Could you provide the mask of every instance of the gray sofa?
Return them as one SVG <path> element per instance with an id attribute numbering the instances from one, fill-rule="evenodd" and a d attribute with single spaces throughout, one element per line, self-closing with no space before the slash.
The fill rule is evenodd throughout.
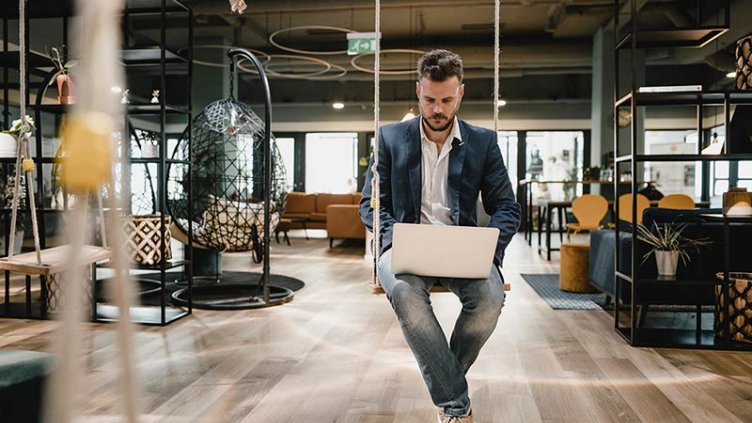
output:
<path id="1" fill-rule="evenodd" d="M 722 271 L 724 266 L 723 247 L 723 225 L 721 221 L 705 219 L 702 215 L 720 213 L 721 209 L 706 209 L 678 210 L 655 208 L 647 208 L 643 214 L 643 224 L 648 227 L 652 227 L 653 223 L 664 224 L 668 223 L 687 224 L 684 235 L 693 238 L 709 238 L 713 243 L 710 247 L 702 249 L 701 254 L 696 254 L 686 267 L 680 263 L 676 278 L 713 279 L 716 272 Z M 614 260 L 616 246 L 614 230 L 599 230 L 591 232 L 590 239 L 591 247 L 590 251 L 589 276 L 592 284 L 611 297 L 615 295 Z M 730 271 L 752 271 L 752 261 L 748 257 L 747 241 L 752 238 L 752 226 L 734 226 L 729 241 L 731 248 Z M 631 226 L 628 222 L 620 221 L 620 250 L 619 271 L 631 276 L 631 249 L 632 243 Z M 648 251 L 648 246 L 640 241 L 637 246 L 636 257 L 638 261 L 637 270 L 638 276 L 644 279 L 655 278 L 657 274 L 655 260 L 651 258 L 642 263 L 642 255 Z M 624 301 L 629 301 L 631 292 L 629 284 L 622 284 L 620 298 Z M 707 304 L 713 304 L 713 298 L 707 298 Z"/>

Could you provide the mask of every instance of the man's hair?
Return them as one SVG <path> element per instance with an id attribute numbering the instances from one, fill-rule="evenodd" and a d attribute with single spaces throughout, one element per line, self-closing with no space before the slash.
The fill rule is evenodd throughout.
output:
<path id="1" fill-rule="evenodd" d="M 460 56 L 450 51 L 440 49 L 436 49 L 428 52 L 418 60 L 418 80 L 425 78 L 438 82 L 442 82 L 455 75 L 461 84 L 463 77 L 463 64 Z"/>

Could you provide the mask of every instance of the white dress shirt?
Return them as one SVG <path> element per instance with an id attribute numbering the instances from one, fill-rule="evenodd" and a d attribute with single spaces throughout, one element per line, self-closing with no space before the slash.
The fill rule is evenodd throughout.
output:
<path id="1" fill-rule="evenodd" d="M 455 116 L 452 128 L 440 152 L 436 151 L 438 146 L 426 137 L 421 117 L 420 127 L 422 160 L 422 187 L 420 224 L 452 225 L 453 222 L 448 193 L 448 172 L 449 154 L 452 148 L 453 141 L 456 137 L 461 143 L 461 136 L 457 119 Z"/>

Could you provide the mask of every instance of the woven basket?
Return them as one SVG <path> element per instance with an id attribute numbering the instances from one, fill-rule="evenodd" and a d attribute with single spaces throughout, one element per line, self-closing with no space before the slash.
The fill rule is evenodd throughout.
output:
<path id="1" fill-rule="evenodd" d="M 736 86 L 738 90 L 748 90 L 752 89 L 752 34 L 738 40 L 735 52 L 737 74 L 736 75 Z"/>
<path id="2" fill-rule="evenodd" d="M 716 309 L 717 317 L 716 336 L 723 339 L 724 333 L 724 329 L 728 331 L 731 340 L 748 343 L 752 343 L 752 273 L 742 272 L 729 272 L 729 287 L 727 292 L 723 292 L 723 284 L 718 284 L 715 289 L 716 295 Z M 723 311 L 724 307 L 728 307 L 728 322 L 724 321 L 724 315 Z M 718 279 L 723 280 L 724 276 L 723 272 L 719 272 L 715 275 Z"/>
<path id="3" fill-rule="evenodd" d="M 125 231 L 127 239 L 127 252 L 131 262 L 142 265 L 155 265 L 161 263 L 163 260 L 161 256 L 161 215 L 148 215 L 128 216 L 125 220 Z M 164 216 L 165 234 L 165 260 L 171 259 L 171 235 L 170 230 L 171 220 L 170 216 Z"/>
<path id="4" fill-rule="evenodd" d="M 67 306 L 69 301 L 66 301 L 66 296 L 61 285 L 63 277 L 62 273 L 54 273 L 46 277 L 47 288 L 46 293 L 46 299 L 47 311 L 51 313 L 59 313 Z M 90 275 L 85 272 L 86 278 L 86 283 L 81 286 L 81 290 L 78 294 L 85 310 L 89 310 L 93 301 Z"/>

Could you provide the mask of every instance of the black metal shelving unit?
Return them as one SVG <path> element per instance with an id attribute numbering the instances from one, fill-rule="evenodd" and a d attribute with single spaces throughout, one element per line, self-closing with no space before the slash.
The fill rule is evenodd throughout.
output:
<path id="1" fill-rule="evenodd" d="M 166 169 L 168 164 L 176 162 L 190 167 L 190 156 L 183 160 L 172 160 L 167 144 L 167 120 L 184 119 L 187 137 L 190 137 L 192 124 L 191 95 L 193 40 L 193 11 L 180 0 L 127 0 L 123 16 L 123 41 L 122 60 L 127 74 L 146 74 L 158 76 L 160 93 L 159 103 L 151 103 L 147 96 L 133 97 L 131 104 L 125 105 L 124 134 L 130 134 L 140 125 L 134 122 L 133 117 L 152 122 L 160 128 L 159 156 L 152 158 L 131 158 L 130 137 L 123 137 L 121 155 L 130 158 L 126 171 L 133 165 L 157 166 L 156 211 L 164 221 L 168 215 L 166 201 Z M 55 155 L 44 154 L 45 137 L 43 123 L 53 118 L 55 130 L 59 127 L 70 106 L 44 103 L 47 85 L 54 72 L 52 62 L 45 56 L 26 49 L 28 72 L 25 76 L 29 92 L 36 90 L 36 99 L 31 103 L 28 95 L 29 113 L 34 115 L 37 125 L 34 160 L 37 164 L 36 183 L 41 248 L 47 247 L 45 216 L 59 215 L 63 210 L 46 205 L 45 193 L 49 183 L 44 180 L 45 170 L 54 163 Z M 164 325 L 193 313 L 191 302 L 187 308 L 175 307 L 168 303 L 166 296 L 167 273 L 173 269 L 183 269 L 183 279 L 192 290 L 191 248 L 187 248 L 188 257 L 181 260 L 169 260 L 154 266 L 131 266 L 130 270 L 151 270 L 160 274 L 159 282 L 161 293 L 160 306 L 136 306 L 131 311 L 132 321 L 139 323 Z M 10 80 L 10 70 L 19 68 L 19 51 L 9 51 L 8 22 L 18 18 L 18 2 L 8 2 L 0 5 L 0 15 L 3 27 L 3 41 L 0 53 L 1 88 L 3 95 L 3 123 L 6 128 L 10 126 L 10 89 L 18 89 L 18 82 Z M 68 45 L 68 23 L 74 12 L 74 0 L 30 0 L 27 4 L 27 43 L 34 19 L 62 19 L 61 45 Z M 159 38 L 148 45 L 142 43 L 149 37 L 141 36 L 138 43 L 131 42 L 130 20 L 142 18 L 159 20 Z M 168 78 L 177 75 L 184 77 L 186 98 L 177 104 L 168 103 Z M 95 320 L 108 321 L 117 319 L 117 309 L 107 304 L 95 304 L 93 314 Z M 185 31 L 180 40 L 188 40 L 188 48 L 179 52 L 167 46 L 168 30 Z M 161 257 L 165 257 L 167 225 L 163 223 L 161 229 Z M 168 19 L 176 19 L 179 15 L 186 25 L 179 28 L 169 28 Z M 12 170 L 15 158 L 0 158 L 0 165 Z M 8 309 L 9 276 L 6 271 L 5 302 Z M 129 199 L 130 190 L 124 185 L 123 195 Z M 9 210 L 0 210 L 0 217 L 9 216 Z M 28 210 L 19 209 L 20 216 L 28 214 Z M 6 229 L 6 247 L 8 234 Z"/>
<path id="2" fill-rule="evenodd" d="M 696 21 L 694 27 L 666 29 L 642 28 L 638 19 L 637 0 L 614 0 L 615 31 L 614 46 L 615 53 L 614 116 L 618 116 L 619 110 L 628 108 L 632 117 L 626 154 L 619 153 L 625 146 L 620 139 L 619 125 L 614 124 L 614 145 L 616 175 L 620 166 L 628 165 L 633 177 L 627 193 L 638 192 L 637 181 L 638 163 L 650 162 L 725 161 L 752 160 L 752 154 L 725 154 L 709 155 L 701 154 L 706 141 L 703 136 L 703 108 L 708 106 L 723 107 L 724 125 L 728 128 L 732 106 L 739 104 L 752 104 L 752 93 L 732 92 L 641 92 L 636 77 L 639 70 L 638 51 L 647 48 L 688 48 L 705 46 L 728 30 L 730 25 L 730 1 L 724 0 L 714 3 L 716 13 L 722 14 L 724 23 L 713 26 L 703 26 L 703 13 L 709 2 L 696 1 Z M 620 243 L 620 230 L 617 224 L 616 230 L 614 326 L 617 332 L 633 346 L 745 350 L 752 350 L 752 345 L 732 342 L 715 336 L 715 329 L 703 329 L 701 323 L 702 308 L 720 283 L 728 287 L 728 278 L 725 282 L 709 279 L 667 278 L 663 277 L 641 278 L 638 271 L 637 240 L 636 225 L 632 225 L 631 274 L 627 275 L 619 271 Z M 699 136 L 696 154 L 639 154 L 638 149 L 638 110 L 648 106 L 679 107 L 695 107 L 696 127 Z M 663 328 L 641 328 L 638 324 L 637 309 L 643 305 L 695 305 L 697 322 L 694 330 Z M 626 93 L 620 89 L 620 51 L 630 51 L 631 80 Z M 620 304 L 623 284 L 629 284 L 630 301 Z M 615 176 L 614 191 L 617 195 L 625 193 Z M 637 222 L 637 203 L 632 202 L 632 221 Z M 629 308 L 627 325 L 622 319 L 624 306 Z M 630 16 L 625 22 L 619 21 L 622 14 Z M 617 202 L 616 215 L 620 215 Z"/>
<path id="3" fill-rule="evenodd" d="M 170 228 L 167 222 L 169 215 L 167 208 L 167 167 L 171 164 L 190 166 L 190 157 L 179 160 L 172 159 L 172 152 L 168 150 L 168 124 L 176 124 L 174 120 L 179 120 L 190 145 L 190 138 L 192 131 L 192 97 L 193 11 L 180 0 L 127 0 L 123 17 L 123 61 L 127 76 L 149 74 L 158 79 L 159 98 L 158 104 L 147 101 L 148 96 L 131 97 L 124 123 L 124 132 L 130 136 L 123 138 L 121 155 L 129 158 L 129 165 L 125 172 L 125 181 L 130 180 L 129 176 L 133 166 L 143 166 L 151 180 L 151 169 L 156 168 L 156 178 L 154 212 L 160 216 L 160 256 L 165 258 L 167 249 L 166 240 Z M 190 238 L 185 258 L 167 260 L 152 266 L 130 264 L 130 271 L 151 271 L 159 274 L 159 279 L 151 281 L 159 284 L 160 306 L 138 306 L 131 309 L 131 320 L 137 323 L 164 325 L 191 314 L 193 309 L 191 301 L 185 308 L 170 304 L 167 286 L 180 280 L 186 283 L 189 290 L 193 289 L 192 250 Z M 134 157 L 131 147 L 131 141 L 139 142 L 135 129 L 151 130 L 142 126 L 141 119 L 158 127 L 159 143 L 157 157 Z M 145 36 L 133 37 L 131 23 L 138 19 L 156 19 L 159 23 L 159 38 L 144 45 Z M 174 101 L 168 90 L 168 78 L 175 79 L 175 77 L 184 78 L 185 84 L 182 88 L 187 95 L 181 101 Z M 168 31 L 184 31 L 180 39 L 188 41 L 188 48 L 178 53 L 176 48 L 168 47 Z M 97 304 L 98 321 L 109 321 L 117 319 L 117 308 L 106 304 Z M 175 28 L 170 26 L 168 20 L 184 19 L 185 27 Z M 130 193 L 129 187 L 123 186 L 124 192 Z M 143 280 L 142 276 L 135 275 L 134 279 Z M 188 214 L 192 219 L 192 208 Z M 188 198 L 191 194 L 189 185 Z"/>
<path id="4" fill-rule="evenodd" d="M 73 14 L 73 2 L 69 0 L 32 0 L 27 3 L 25 22 L 27 30 L 24 37 L 27 48 L 21 53 L 25 55 L 27 64 L 27 73 L 23 76 L 27 89 L 26 94 L 27 114 L 37 119 L 38 130 L 35 141 L 30 146 L 31 157 L 36 164 L 35 183 L 37 195 L 37 215 L 40 237 L 40 248 L 48 247 L 47 228 L 49 221 L 56 221 L 61 211 L 45 206 L 45 195 L 44 170 L 54 162 L 54 156 L 45 156 L 40 134 L 43 129 L 39 118 L 39 114 L 31 100 L 32 93 L 45 90 L 54 66 L 48 57 L 30 49 L 30 35 L 41 19 L 61 19 L 60 44 L 68 44 L 68 23 Z M 3 98 L 2 107 L 3 112 L 2 123 L 4 128 L 9 128 L 12 120 L 17 117 L 11 114 L 10 89 L 18 90 L 20 86 L 17 75 L 11 76 L 11 71 L 18 73 L 20 65 L 20 51 L 10 49 L 10 41 L 13 37 L 9 30 L 10 23 L 19 20 L 18 2 L 3 2 L 0 6 L 0 18 L 2 22 L 3 40 L 0 55 L 0 67 L 2 71 L 0 83 Z M 9 317 L 23 317 L 28 313 L 17 316 L 15 304 L 10 302 L 10 272 L 4 272 L 4 298 L 1 315 Z M 6 249 L 0 252 L 3 256 L 7 256 L 10 248 L 8 244 L 10 231 L 10 207 L 0 209 L 0 218 L 4 223 L 5 229 L 2 235 L 5 240 Z M 3 157 L 0 162 L 6 176 L 15 170 L 15 158 Z M 19 218 L 24 219 L 30 216 L 30 210 L 28 206 L 19 209 Z M 55 122 L 56 129 L 60 122 Z"/>

